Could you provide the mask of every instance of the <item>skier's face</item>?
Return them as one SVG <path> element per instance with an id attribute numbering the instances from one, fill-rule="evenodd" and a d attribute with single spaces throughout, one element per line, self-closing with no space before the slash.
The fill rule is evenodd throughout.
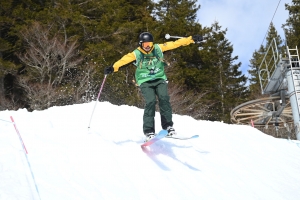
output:
<path id="1" fill-rule="evenodd" d="M 148 52 L 152 49 L 153 45 L 153 42 L 143 42 L 142 44 L 142 48 L 147 52 Z"/>

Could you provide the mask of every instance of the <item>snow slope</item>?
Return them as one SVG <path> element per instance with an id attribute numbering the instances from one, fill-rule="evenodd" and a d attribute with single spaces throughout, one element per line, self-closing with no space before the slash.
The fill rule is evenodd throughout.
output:
<path id="1" fill-rule="evenodd" d="M 143 110 L 135 107 L 113 105 L 107 102 L 97 103 L 90 129 L 88 127 L 95 101 L 90 103 L 59 107 L 53 107 L 47 110 L 30 112 L 24 109 L 16 111 L 0 111 L 0 200 L 28 199 L 57 200 L 143 199 L 232 199 L 281 199 L 298 200 L 300 196 L 300 142 L 273 138 L 249 126 L 231 125 L 219 122 L 199 121 L 187 116 L 174 115 L 175 128 L 179 135 L 186 136 L 199 134 L 199 138 L 186 141 L 180 141 L 166 138 L 143 150 L 140 145 L 144 139 L 142 131 L 142 122 Z M 14 118 L 16 125 L 28 152 L 26 157 L 17 133 L 10 119 L 10 115 Z M 158 112 L 156 118 L 156 131 L 160 130 L 160 120 Z"/>

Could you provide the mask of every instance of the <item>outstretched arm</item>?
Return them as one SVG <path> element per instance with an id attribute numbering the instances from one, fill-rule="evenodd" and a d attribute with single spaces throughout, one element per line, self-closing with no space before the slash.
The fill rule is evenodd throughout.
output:
<path id="1" fill-rule="evenodd" d="M 175 41 L 169 42 L 167 42 L 163 44 L 159 44 L 160 47 L 163 52 L 166 51 L 171 50 L 177 48 L 181 46 L 186 46 L 192 43 L 195 43 L 193 39 L 192 40 L 192 36 L 190 36 L 186 38 L 182 38 Z"/>
<path id="2" fill-rule="evenodd" d="M 114 72 L 117 72 L 119 69 L 121 67 L 136 60 L 135 54 L 132 52 L 130 53 L 129 53 L 125 55 L 119 60 L 117 61 L 113 64 Z"/>

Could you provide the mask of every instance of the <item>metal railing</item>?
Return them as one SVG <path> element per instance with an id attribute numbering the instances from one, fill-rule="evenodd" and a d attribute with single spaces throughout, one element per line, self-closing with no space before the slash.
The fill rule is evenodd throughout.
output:
<path id="1" fill-rule="evenodd" d="M 277 61 L 279 60 L 279 56 L 278 52 L 277 45 L 275 38 L 271 41 L 271 42 L 266 52 L 265 51 L 265 55 L 258 69 L 259 70 L 258 72 L 260 83 L 262 94 L 264 94 L 264 90 L 271 79 L 273 73 L 276 67 Z"/>

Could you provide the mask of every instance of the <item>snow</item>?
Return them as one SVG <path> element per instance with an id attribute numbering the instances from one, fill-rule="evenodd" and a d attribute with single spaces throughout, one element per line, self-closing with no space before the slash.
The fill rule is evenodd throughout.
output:
<path id="1" fill-rule="evenodd" d="M 144 139 L 142 131 L 143 110 L 138 108 L 124 105 L 120 106 L 113 105 L 107 102 L 90 103 L 50 108 L 46 110 L 29 112 L 25 108 L 17 111 L 0 111 L 0 200 L 28 199 L 59 200 L 143 199 L 170 199 L 174 200 L 199 199 L 281 199 L 298 200 L 300 196 L 300 142 L 294 140 L 278 139 L 264 134 L 251 126 L 235 125 L 194 119 L 188 116 L 173 115 L 174 127 L 180 136 L 190 136 L 199 133 L 199 138 L 185 141 L 166 138 L 143 150 L 140 145 Z M 15 120 L 15 124 L 23 140 L 29 154 L 25 154 L 17 133 L 11 120 L 10 115 Z M 156 131 L 161 130 L 159 113 L 156 113 Z M 89 129 L 88 128 L 92 112 L 96 104 L 96 108 Z"/>

